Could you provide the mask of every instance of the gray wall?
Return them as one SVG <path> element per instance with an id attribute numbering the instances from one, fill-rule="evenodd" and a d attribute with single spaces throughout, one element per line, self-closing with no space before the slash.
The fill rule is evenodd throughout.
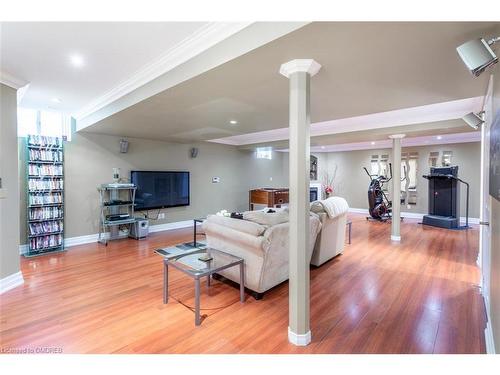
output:
<path id="1" fill-rule="evenodd" d="M 283 186 L 285 181 L 282 168 L 283 154 L 275 153 L 272 160 L 255 159 L 253 152 L 237 150 L 235 147 L 208 143 L 193 145 L 129 138 L 129 151 L 126 155 L 119 152 L 119 137 L 88 133 L 74 133 L 72 141 L 65 144 L 65 197 L 66 203 L 65 224 L 66 238 L 98 233 L 99 200 L 97 186 L 103 183 L 112 182 L 112 167 L 119 167 L 123 177 L 130 177 L 130 170 L 185 170 L 191 172 L 191 206 L 165 209 L 166 220 L 150 221 L 152 225 L 193 219 L 224 209 L 231 211 L 239 211 L 246 210 L 248 206 L 248 189 L 258 186 Z M 26 243 L 26 209 L 21 209 L 21 243 Z M 19 172 L 22 177 L 22 191 L 25 191 L 25 172 L 24 153 L 21 153 L 22 161 Z M 194 146 L 199 148 L 198 158 L 190 158 L 190 149 Z M 221 182 L 217 184 L 210 182 L 214 176 L 220 177 Z M 20 148 L 24 149 L 25 138 L 19 138 Z M 25 207 L 25 197 L 23 193 L 21 207 Z M 156 211 L 150 211 L 151 216 L 156 216 Z"/>
<path id="2" fill-rule="evenodd" d="M 480 172 L 480 142 L 470 143 L 402 148 L 402 152 L 417 151 L 419 155 L 417 176 L 419 176 L 417 187 L 418 194 L 417 205 L 410 205 L 410 208 L 402 207 L 402 212 L 428 213 L 428 181 L 421 176 L 429 172 L 428 159 L 430 151 L 453 151 L 452 164 L 459 166 L 459 176 L 470 184 L 470 209 L 469 216 L 479 218 Z M 314 154 L 318 159 L 318 179 L 321 183 L 326 170 L 331 174 L 337 169 L 334 184 L 335 194 L 344 197 L 352 208 L 368 208 L 367 193 L 369 182 L 368 177 L 362 168 L 366 167 L 370 171 L 370 159 L 372 154 L 389 154 L 392 158 L 391 149 L 380 149 L 378 150 L 363 150 L 343 152 L 321 153 Z M 461 215 L 465 217 L 465 186 L 461 191 Z M 286 153 L 284 162 L 286 166 L 288 158 Z"/>
<path id="3" fill-rule="evenodd" d="M 17 99 L 16 90 L 15 90 L 0 83 L 0 176 L 2 179 L 2 187 L 8 190 L 6 199 L 0 199 L 0 279 L 18 272 L 20 270 L 19 253 L 19 219 L 19 189 L 17 147 Z"/>
<path id="4" fill-rule="evenodd" d="M 490 291 L 490 301 L 491 321 L 496 349 L 496 353 L 500 353 L 500 202 L 492 197 L 490 195 L 491 209 L 490 225 L 491 235 L 491 258 Z M 497 67 L 497 73 L 494 78 L 494 95 L 493 102 L 494 110 L 493 112 L 496 116 L 500 116 L 500 74 Z"/>

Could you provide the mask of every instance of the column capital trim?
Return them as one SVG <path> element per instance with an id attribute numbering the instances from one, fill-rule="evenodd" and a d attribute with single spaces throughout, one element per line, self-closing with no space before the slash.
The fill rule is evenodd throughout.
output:
<path id="1" fill-rule="evenodd" d="M 407 135 L 403 134 L 393 134 L 395 135 L 390 135 L 389 138 L 392 139 L 401 139 L 405 137 Z"/>
<path id="2" fill-rule="evenodd" d="M 279 72 L 284 76 L 290 78 L 291 74 L 298 72 L 303 72 L 307 73 L 311 76 L 315 76 L 321 68 L 321 65 L 313 59 L 295 59 L 281 65 Z"/>

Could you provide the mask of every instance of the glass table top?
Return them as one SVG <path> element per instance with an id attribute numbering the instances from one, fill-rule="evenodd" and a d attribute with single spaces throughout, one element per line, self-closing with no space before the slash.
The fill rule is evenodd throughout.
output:
<path id="1" fill-rule="evenodd" d="M 207 248 L 196 252 L 184 255 L 168 260 L 168 264 L 186 273 L 197 276 L 209 274 L 221 269 L 227 268 L 240 263 L 244 260 L 239 257 L 231 255 L 215 249 Z"/>

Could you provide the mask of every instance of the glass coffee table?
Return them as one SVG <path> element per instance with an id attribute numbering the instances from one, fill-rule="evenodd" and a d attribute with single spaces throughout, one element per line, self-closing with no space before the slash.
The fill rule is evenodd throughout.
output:
<path id="1" fill-rule="evenodd" d="M 200 306 L 200 279 L 207 276 L 207 286 L 210 286 L 211 275 L 227 268 L 239 266 L 240 274 L 240 302 L 245 302 L 244 285 L 244 261 L 243 259 L 212 248 L 208 248 L 187 254 L 183 254 L 170 258 L 164 258 L 164 271 L 163 300 L 164 304 L 168 304 L 168 270 L 169 266 L 173 267 L 194 279 L 195 283 L 195 326 L 201 325 Z"/>

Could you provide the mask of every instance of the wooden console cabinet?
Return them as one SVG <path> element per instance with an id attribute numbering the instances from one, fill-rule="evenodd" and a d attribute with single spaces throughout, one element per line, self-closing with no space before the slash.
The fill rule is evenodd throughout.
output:
<path id="1" fill-rule="evenodd" d="M 254 209 L 254 204 L 260 204 L 265 205 L 268 207 L 279 207 L 283 204 L 287 204 L 289 201 L 289 189 L 285 188 L 260 188 L 260 189 L 249 190 L 249 209 L 252 210 Z"/>

